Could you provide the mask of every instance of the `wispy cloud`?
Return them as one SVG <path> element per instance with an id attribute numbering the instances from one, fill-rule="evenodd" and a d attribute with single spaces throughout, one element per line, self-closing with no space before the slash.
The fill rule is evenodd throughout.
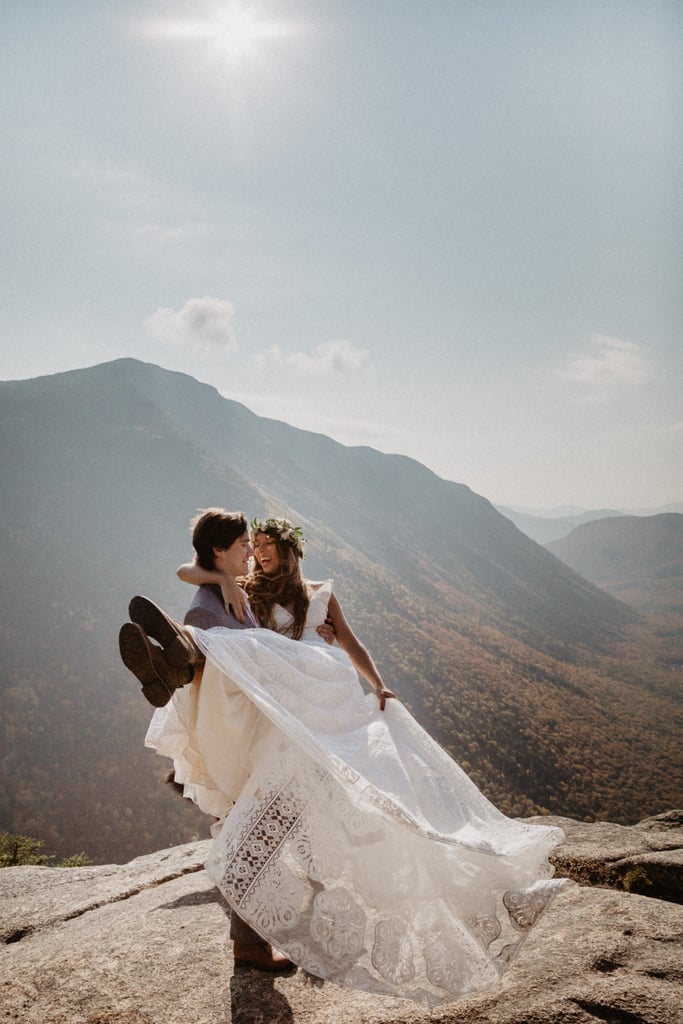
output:
<path id="1" fill-rule="evenodd" d="M 577 386 L 576 400 L 588 403 L 597 403 L 608 402 L 624 391 L 632 389 L 643 383 L 648 377 L 646 361 L 642 351 L 638 345 L 618 338 L 602 335 L 593 338 L 590 350 L 584 353 L 572 355 L 565 366 L 556 371 L 558 376 Z"/>
<path id="2" fill-rule="evenodd" d="M 289 353 L 283 352 L 279 346 L 272 346 L 268 351 L 257 356 L 259 363 L 269 363 L 281 367 L 287 367 L 304 376 L 326 377 L 352 375 L 364 370 L 368 360 L 368 352 L 343 339 L 324 342 L 315 347 L 312 353 L 301 352 Z"/>
<path id="3" fill-rule="evenodd" d="M 231 351 L 237 348 L 233 324 L 235 311 L 231 302 L 208 296 L 188 300 L 182 308 L 177 311 L 170 308 L 160 308 L 145 321 L 145 329 L 149 335 L 172 345 L 183 348 L 194 347 Z"/>

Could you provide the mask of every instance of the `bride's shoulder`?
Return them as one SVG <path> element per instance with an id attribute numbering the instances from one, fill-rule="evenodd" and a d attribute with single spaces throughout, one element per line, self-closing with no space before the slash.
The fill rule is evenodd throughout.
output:
<path id="1" fill-rule="evenodd" d="M 310 593 L 312 595 L 318 592 L 321 588 L 331 593 L 333 583 L 332 579 L 327 579 L 322 581 L 316 581 L 306 580 L 306 586 Z"/>

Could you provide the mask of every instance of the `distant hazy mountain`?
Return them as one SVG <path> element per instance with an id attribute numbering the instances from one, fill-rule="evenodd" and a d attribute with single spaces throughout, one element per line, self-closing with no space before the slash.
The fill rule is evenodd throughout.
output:
<path id="1" fill-rule="evenodd" d="M 683 502 L 674 502 L 662 506 L 643 508 L 632 508 L 624 509 L 623 513 L 627 515 L 642 516 L 651 516 L 669 513 L 683 514 Z"/>
<path id="2" fill-rule="evenodd" d="M 496 509 L 513 522 L 522 531 L 538 543 L 549 546 L 550 542 L 564 538 L 579 525 L 599 519 L 628 515 L 637 516 L 649 516 L 671 512 L 683 514 L 683 503 L 673 503 L 662 507 L 643 509 L 586 509 L 575 506 L 564 506 L 546 510 L 515 508 L 497 505 Z"/>
<path id="3" fill-rule="evenodd" d="M 593 510 L 567 510 L 562 514 L 552 514 L 542 515 L 519 511 L 501 506 L 496 506 L 497 510 L 512 521 L 523 532 L 538 543 L 548 546 L 550 542 L 566 537 L 574 529 L 581 524 L 602 518 L 620 516 L 619 511 L 609 509 Z"/>
<path id="4" fill-rule="evenodd" d="M 566 537 L 547 545 L 548 549 L 579 573 L 617 597 L 647 611 L 683 613 L 683 514 L 668 513 L 646 517 L 633 516 L 602 519 L 578 527 Z"/>
<path id="5" fill-rule="evenodd" d="M 192 593 L 175 579 L 174 569 L 191 554 L 187 524 L 197 508 L 220 504 L 252 514 L 286 512 L 304 526 L 309 542 L 305 568 L 311 579 L 330 575 L 350 621 L 373 652 L 386 680 L 490 796 L 509 813 L 528 814 L 543 808 L 572 816 L 636 820 L 680 802 L 674 696 L 661 640 L 646 635 L 636 613 L 572 571 L 464 485 L 444 481 L 412 459 L 344 445 L 257 415 L 191 378 L 127 358 L 88 369 L 0 386 L 2 497 L 0 531 L 6 585 L 2 592 L 2 721 L 0 725 L 0 828 L 44 838 L 50 850 L 63 855 L 84 850 L 98 860 L 120 859 L 187 840 L 207 824 L 199 814 L 157 784 L 167 763 L 141 747 L 150 711 L 118 657 L 117 634 L 132 593 L 146 593 L 181 617 Z"/>

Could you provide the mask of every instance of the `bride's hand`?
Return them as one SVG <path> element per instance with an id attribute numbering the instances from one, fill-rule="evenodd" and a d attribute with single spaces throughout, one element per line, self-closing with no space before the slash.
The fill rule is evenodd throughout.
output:
<path id="1" fill-rule="evenodd" d="M 318 634 L 324 641 L 330 645 L 334 645 L 336 638 L 336 632 L 332 623 L 329 618 L 325 622 L 316 627 L 316 630 Z"/>
<path id="2" fill-rule="evenodd" d="M 245 593 L 239 586 L 232 577 L 226 575 L 221 584 L 221 592 L 226 609 L 231 609 L 236 619 L 241 622 L 245 622 L 247 614 L 247 602 Z"/>
<path id="3" fill-rule="evenodd" d="M 398 699 L 397 695 L 392 691 L 385 688 L 375 690 L 375 695 L 378 699 L 380 710 L 384 712 L 386 699 Z"/>

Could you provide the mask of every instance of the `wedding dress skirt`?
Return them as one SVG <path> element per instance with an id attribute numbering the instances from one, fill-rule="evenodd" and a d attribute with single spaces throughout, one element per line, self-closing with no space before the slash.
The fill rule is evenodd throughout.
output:
<path id="1" fill-rule="evenodd" d="M 388 700 L 383 713 L 374 695 L 365 695 L 346 653 L 315 638 L 315 623 L 326 606 L 325 593 L 311 604 L 304 641 L 296 642 L 267 629 L 192 631 L 208 659 L 201 684 L 177 691 L 171 703 L 154 714 L 145 743 L 173 759 L 177 778 L 202 810 L 220 818 L 206 870 L 232 907 L 258 932 L 313 975 L 355 988 L 408 998 L 430 1005 L 493 986 L 564 879 L 553 881 L 548 852 L 564 838 L 561 830 L 509 820 L 490 803 L 454 761 L 427 734 L 398 700 Z"/>

